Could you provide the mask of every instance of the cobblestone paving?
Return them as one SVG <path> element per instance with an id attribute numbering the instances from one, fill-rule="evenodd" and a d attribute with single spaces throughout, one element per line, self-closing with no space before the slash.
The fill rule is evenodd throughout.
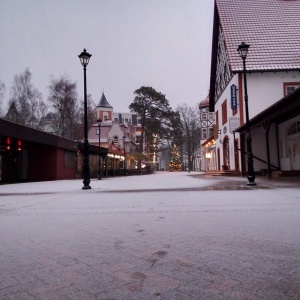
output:
<path id="1" fill-rule="evenodd" d="M 300 299 L 300 186 L 298 181 L 279 182 L 262 179 L 257 187 L 248 188 L 240 178 L 223 178 L 210 181 L 207 186 L 189 188 L 155 189 L 101 191 L 101 188 L 87 191 L 53 192 L 19 192 L 2 193 L 0 189 L 0 299 L 101 299 L 105 300 L 190 299 L 230 299 L 267 300 Z M 131 180 L 138 180 L 138 176 L 119 179 L 126 180 L 134 187 Z M 207 180 L 203 175 L 195 177 L 200 181 Z M 94 183 L 101 187 L 101 181 Z M 156 179 L 161 180 L 158 173 Z"/>

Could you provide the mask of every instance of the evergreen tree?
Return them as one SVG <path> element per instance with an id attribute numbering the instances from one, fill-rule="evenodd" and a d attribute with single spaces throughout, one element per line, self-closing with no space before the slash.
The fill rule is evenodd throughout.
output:
<path id="1" fill-rule="evenodd" d="M 141 125 L 141 134 L 140 147 L 139 152 L 143 153 L 144 145 L 143 146 L 144 137 L 149 144 L 150 142 L 151 144 L 154 134 L 159 142 L 162 138 L 166 138 L 166 136 L 172 127 L 171 119 L 174 118 L 174 113 L 170 107 L 169 102 L 163 94 L 150 87 L 143 86 L 134 92 L 135 96 L 134 101 L 130 104 L 129 109 L 140 117 Z"/>
<path id="2" fill-rule="evenodd" d="M 175 144 L 173 147 L 172 154 L 169 160 L 169 171 L 172 172 L 182 171 L 182 164 L 181 162 L 179 153 L 177 148 Z"/>

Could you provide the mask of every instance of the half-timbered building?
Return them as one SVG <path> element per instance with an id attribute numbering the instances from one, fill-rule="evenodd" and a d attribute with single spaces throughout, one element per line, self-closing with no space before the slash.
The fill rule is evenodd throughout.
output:
<path id="1" fill-rule="evenodd" d="M 272 171 L 283 169 L 287 171 L 300 170 L 299 158 L 300 154 L 300 138 L 298 130 L 292 130 L 300 122 L 299 93 L 296 89 L 300 84 L 300 20 L 299 16 L 300 6 L 300 0 L 287 1 L 283 0 L 255 0 L 251 1 L 237 0 L 215 0 L 211 63 L 209 110 L 215 113 L 215 143 L 217 159 L 217 169 L 241 170 L 244 175 L 247 171 L 246 165 L 245 146 L 245 104 L 244 100 L 245 88 L 243 80 L 243 62 L 237 50 L 242 41 L 250 45 L 249 51 L 246 59 L 246 67 L 248 94 L 249 99 L 248 103 L 252 137 L 252 149 L 254 161 L 254 170 L 257 174 L 267 169 L 270 177 Z M 268 109 L 279 115 L 286 103 L 284 118 L 267 118 Z M 276 104 L 279 100 L 281 104 Z M 289 132 L 293 132 L 289 137 Z"/>

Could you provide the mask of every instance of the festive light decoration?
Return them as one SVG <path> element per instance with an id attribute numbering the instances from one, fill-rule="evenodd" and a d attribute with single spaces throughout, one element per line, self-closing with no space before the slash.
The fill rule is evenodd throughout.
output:
<path id="1" fill-rule="evenodd" d="M 175 172 L 182 171 L 182 164 L 180 158 L 180 154 L 179 156 L 178 150 L 175 144 L 173 147 L 172 154 L 169 160 L 169 171 L 171 172 Z"/>

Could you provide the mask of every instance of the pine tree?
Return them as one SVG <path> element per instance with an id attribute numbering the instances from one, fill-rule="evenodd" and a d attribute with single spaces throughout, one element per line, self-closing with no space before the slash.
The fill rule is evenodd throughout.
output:
<path id="1" fill-rule="evenodd" d="M 182 164 L 180 158 L 180 154 L 179 156 L 178 150 L 175 144 L 173 147 L 172 154 L 169 160 L 169 171 L 171 172 L 175 172 L 182 171 Z"/>

